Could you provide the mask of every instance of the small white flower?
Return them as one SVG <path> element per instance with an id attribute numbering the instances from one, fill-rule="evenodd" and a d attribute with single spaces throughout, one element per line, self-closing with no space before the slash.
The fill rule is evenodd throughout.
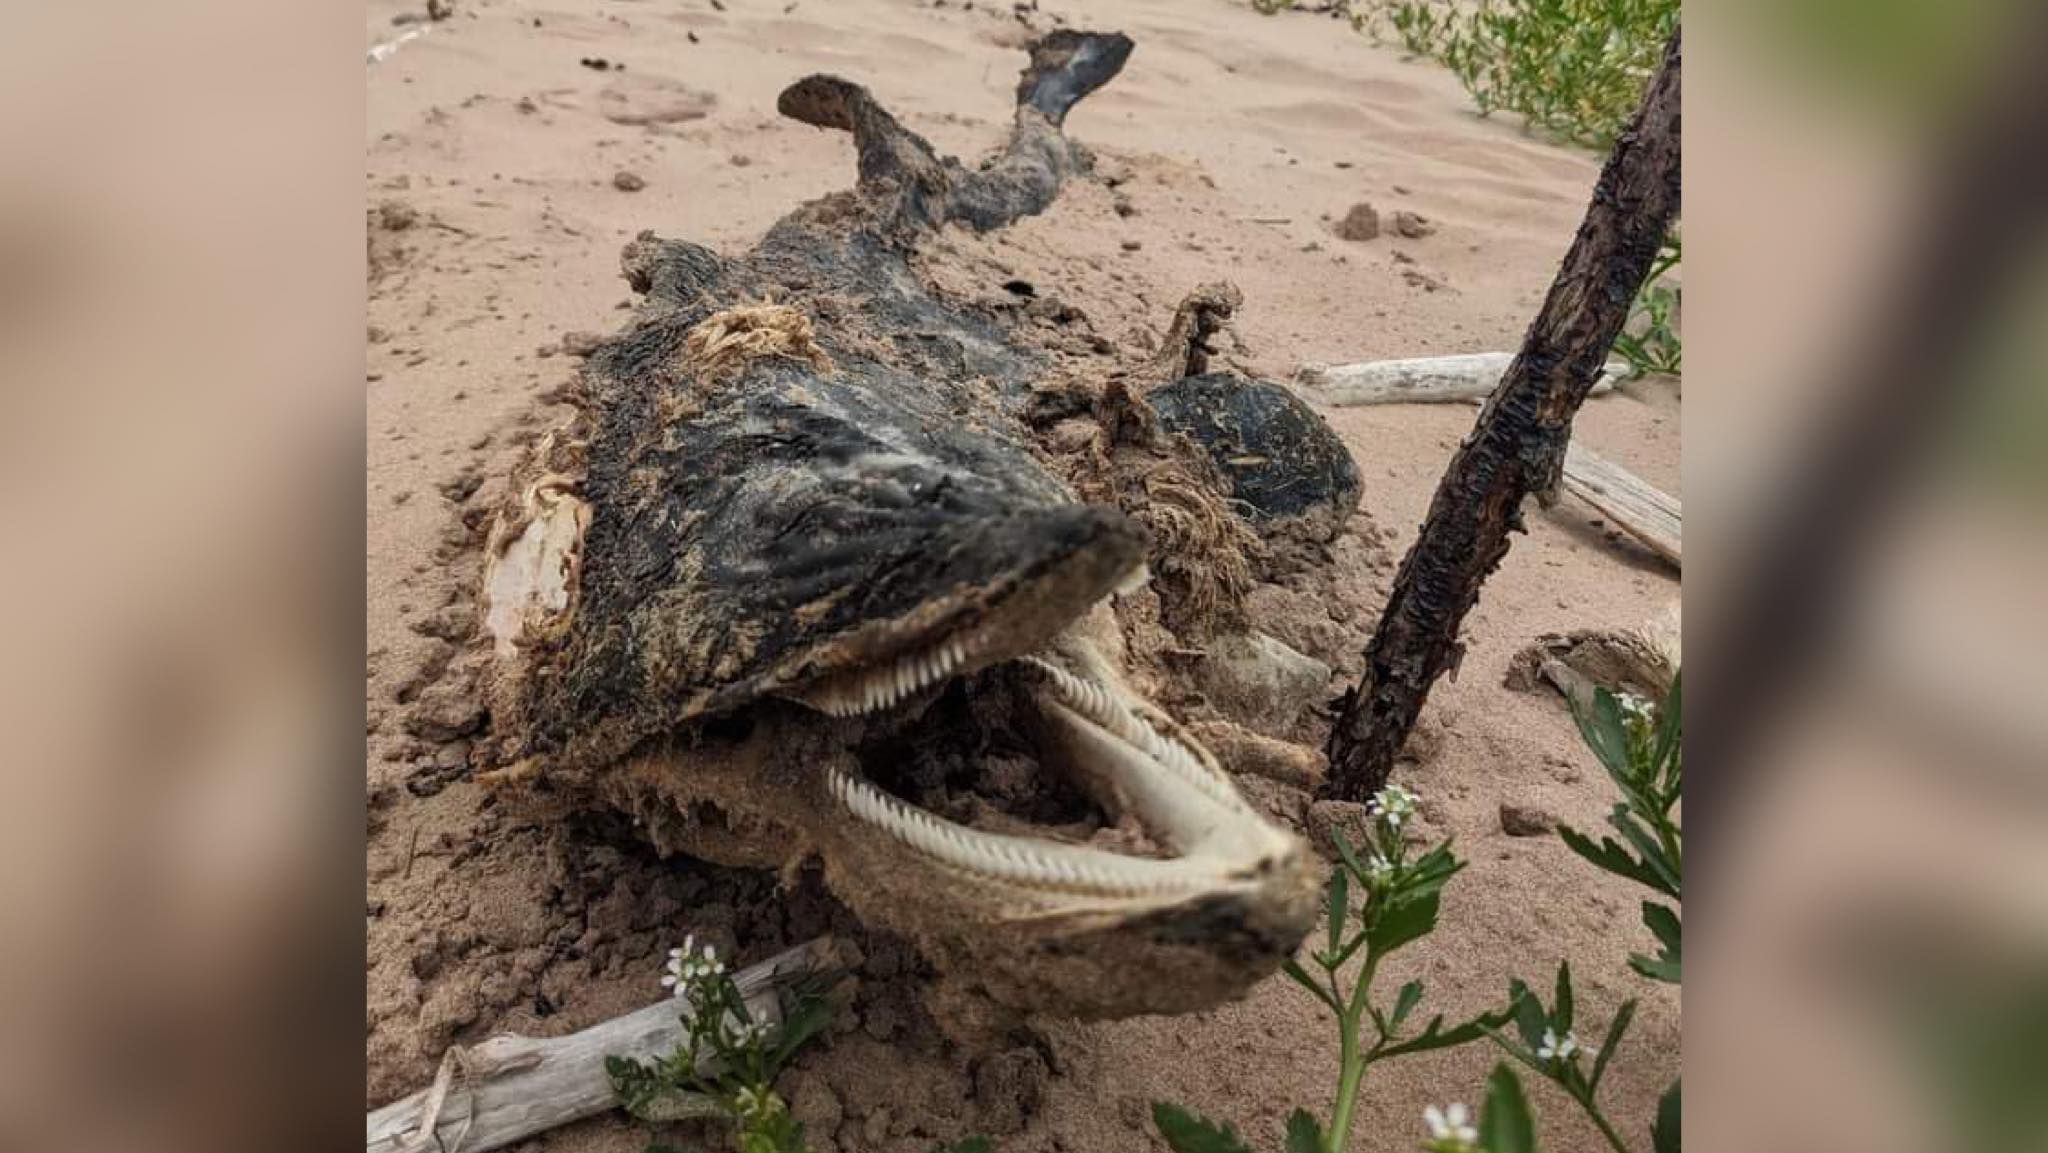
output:
<path id="1" fill-rule="evenodd" d="M 726 971 L 725 966 L 716 960 L 715 948 L 706 944 L 700 951 L 695 944 L 694 935 L 687 936 L 682 946 L 669 951 L 664 974 L 661 980 L 663 986 L 672 990 L 676 996 L 684 996 L 693 987 L 708 979 L 722 976 Z"/>
<path id="2" fill-rule="evenodd" d="M 1365 870 L 1367 878 L 1370 882 L 1377 883 L 1383 882 L 1389 878 L 1394 870 L 1393 864 L 1380 854 L 1375 853 L 1366 861 Z"/>
<path id="3" fill-rule="evenodd" d="M 681 995 L 687 982 L 688 954 L 690 941 L 687 937 L 684 947 L 669 950 L 661 984 L 666 988 L 670 989 L 677 995 Z"/>
<path id="4" fill-rule="evenodd" d="M 1407 817 L 1414 813 L 1419 797 L 1415 794 L 1397 785 L 1389 785 L 1374 795 L 1368 803 L 1368 814 L 1392 828 L 1398 830 Z"/>
<path id="5" fill-rule="evenodd" d="M 1389 785 L 1374 795 L 1368 805 L 1369 811 L 1375 816 L 1399 814 L 1406 815 L 1414 811 L 1419 796 L 1398 785 Z"/>
<path id="6" fill-rule="evenodd" d="M 1472 1125 L 1468 1108 L 1463 1103 L 1454 1103 L 1442 1109 L 1432 1104 L 1424 1110 L 1424 1118 L 1433 1139 L 1439 1141 L 1454 1141 L 1470 1145 L 1478 1140 L 1478 1130 Z"/>
<path id="7" fill-rule="evenodd" d="M 1575 1035 L 1569 1032 L 1560 1040 L 1552 1029 L 1546 1028 L 1543 1034 L 1542 1043 L 1537 1050 L 1537 1056 L 1544 1062 L 1560 1061 L 1569 1062 L 1581 1048 Z"/>

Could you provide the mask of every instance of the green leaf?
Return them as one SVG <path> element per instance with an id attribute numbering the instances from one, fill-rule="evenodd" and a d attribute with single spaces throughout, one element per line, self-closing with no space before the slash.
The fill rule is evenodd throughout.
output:
<path id="1" fill-rule="evenodd" d="M 1600 868 L 1616 875 L 1636 881 L 1674 898 L 1680 897 L 1676 888 L 1656 870 L 1638 862 L 1615 840 L 1604 836 L 1598 847 L 1586 836 L 1566 826 L 1559 826 L 1559 835 L 1573 852 Z"/>
<path id="2" fill-rule="evenodd" d="M 1643 954 L 1631 954 L 1630 964 L 1638 972 L 1652 979 L 1673 983 L 1682 983 L 1682 949 L 1681 924 L 1677 912 L 1665 906 L 1644 901 L 1641 907 L 1643 923 L 1649 928 L 1660 944 L 1660 954 L 1653 958 Z"/>
<path id="3" fill-rule="evenodd" d="M 1162 1136 L 1176 1153 L 1251 1153 L 1250 1149 L 1228 1124 L 1219 1126 L 1176 1105 L 1157 1101 L 1153 1107 L 1153 1119 Z"/>
<path id="4" fill-rule="evenodd" d="M 1448 880 L 1466 866 L 1453 855 L 1451 842 L 1447 841 L 1426 852 L 1403 870 L 1401 890 L 1404 894 L 1413 895 L 1439 891 Z"/>
<path id="5" fill-rule="evenodd" d="M 933 1153 L 991 1153 L 993 1146 L 986 1136 L 975 1135 L 963 1139 L 955 1143 L 935 1149 Z"/>
<path id="6" fill-rule="evenodd" d="M 1390 1033 L 1397 1032 L 1408 1015 L 1421 1001 L 1424 989 L 1421 980 L 1412 980 L 1399 989 L 1394 1007 L 1389 1019 L 1388 1028 Z"/>
<path id="7" fill-rule="evenodd" d="M 1305 1110 L 1297 1108 L 1288 1118 L 1286 1128 L 1286 1153 L 1323 1153 L 1323 1137 L 1320 1126 L 1314 1117 Z"/>
<path id="8" fill-rule="evenodd" d="M 1679 898 L 1680 880 L 1674 862 L 1667 860 L 1664 848 L 1653 833 L 1644 828 L 1627 806 L 1617 804 L 1610 815 L 1610 821 L 1637 849 L 1643 867 L 1653 872 L 1657 879 L 1655 887 L 1675 898 Z"/>
<path id="9" fill-rule="evenodd" d="M 1550 1019 L 1557 1033 L 1561 1036 L 1571 1031 L 1574 1017 L 1574 1002 L 1568 960 L 1560 962 L 1556 978 L 1555 999 L 1550 1012 Z"/>
<path id="10" fill-rule="evenodd" d="M 1572 702 L 1572 712 L 1583 739 L 1596 758 L 1625 790 L 1633 786 L 1626 731 L 1618 699 L 1605 687 L 1597 687 L 1591 705 L 1582 705 L 1575 698 Z"/>
<path id="11" fill-rule="evenodd" d="M 1664 787 L 1662 791 L 1668 796 L 1675 797 L 1682 779 L 1680 762 L 1682 755 L 1682 719 L 1681 674 L 1674 677 L 1671 687 L 1658 709 L 1658 726 L 1653 744 L 1651 766 Z"/>
<path id="12" fill-rule="evenodd" d="M 1645 901 L 1641 904 L 1642 920 L 1659 942 L 1666 958 L 1675 961 L 1681 958 L 1682 936 L 1681 923 L 1678 913 L 1667 906 Z"/>
<path id="13" fill-rule="evenodd" d="M 1366 875 L 1348 839 L 1341 830 L 1333 828 L 1331 832 L 1332 839 L 1342 862 L 1349 872 L 1363 881 Z"/>
<path id="14" fill-rule="evenodd" d="M 1682 984 L 1681 962 L 1650 957 L 1640 953 L 1633 953 L 1629 958 L 1630 967 L 1646 978 L 1672 984 Z"/>
<path id="15" fill-rule="evenodd" d="M 1540 1000 L 1524 985 L 1518 980 L 1512 980 L 1510 986 L 1511 1010 L 1517 1029 L 1528 1049 L 1533 1053 L 1541 1044 L 1543 1031 L 1549 1026 L 1548 1016 Z"/>
<path id="16" fill-rule="evenodd" d="M 1680 1081 L 1675 1081 L 1660 1100 L 1656 1117 L 1652 1127 L 1652 1141 L 1654 1153 L 1681 1153 L 1680 1131 L 1682 1110 Z"/>
<path id="17" fill-rule="evenodd" d="M 1374 1060 L 1452 1047 L 1477 1040 L 1509 1020 L 1510 1014 L 1507 1010 L 1481 1015 L 1448 1029 L 1442 1029 L 1442 1015 L 1434 1016 L 1420 1034 L 1406 1041 L 1377 1050 Z"/>
<path id="18" fill-rule="evenodd" d="M 1317 998 L 1334 1012 L 1341 1014 L 1341 1008 L 1336 1003 L 1330 993 L 1315 981 L 1297 961 L 1290 959 L 1283 963 L 1282 971 Z"/>
<path id="19" fill-rule="evenodd" d="M 834 1010 L 830 1001 L 821 996 L 805 996 L 798 999 L 786 1012 L 777 1034 L 775 1043 L 765 1055 L 770 1078 L 793 1053 L 809 1040 L 818 1035 L 829 1025 Z"/>
<path id="20" fill-rule="evenodd" d="M 1609 1061 L 1618 1047 L 1631 1022 L 1637 1007 L 1637 1000 L 1632 998 L 1622 1004 L 1611 1023 L 1594 1061 L 1589 1082 L 1589 1095 L 1597 1090 Z"/>
<path id="21" fill-rule="evenodd" d="M 1479 1128 L 1479 1144 L 1490 1153 L 1536 1153 L 1537 1148 L 1533 1120 L 1519 1080 L 1510 1067 L 1498 1063 L 1488 1080 L 1488 1094 L 1482 1110 Z"/>
<path id="22" fill-rule="evenodd" d="M 1367 933 L 1362 930 L 1333 957 L 1319 958 L 1327 967 L 1333 971 L 1339 968 L 1353 956 L 1367 941 Z"/>
<path id="23" fill-rule="evenodd" d="M 1440 901 L 1439 893 L 1431 891 L 1388 905 L 1377 913 L 1367 931 L 1367 945 L 1375 956 L 1384 957 L 1401 947 L 1427 935 L 1436 927 Z"/>
<path id="24" fill-rule="evenodd" d="M 1333 871 L 1328 888 L 1327 909 L 1327 951 L 1333 955 L 1337 952 L 1348 907 L 1348 875 L 1343 869 Z"/>

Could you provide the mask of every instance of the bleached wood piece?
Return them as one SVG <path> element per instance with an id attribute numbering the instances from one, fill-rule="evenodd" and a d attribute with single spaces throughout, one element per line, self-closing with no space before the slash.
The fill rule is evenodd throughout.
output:
<path id="1" fill-rule="evenodd" d="M 1444 403 L 1480 400 L 1492 394 L 1515 355 L 1505 352 L 1480 353 L 1331 365 L 1306 364 L 1297 372 L 1296 381 L 1311 389 L 1312 398 L 1335 407 L 1401 403 Z M 1625 365 L 1611 361 L 1591 389 L 1594 396 L 1612 389 L 1625 373 Z"/>
<path id="2" fill-rule="evenodd" d="M 484 1153 L 618 1105 L 603 1064 L 608 1054 L 645 1059 L 672 1052 L 682 1039 L 684 1003 L 671 998 L 563 1037 L 539 1039 L 506 1033 L 448 1053 L 433 1085 L 367 1114 L 367 1153 Z M 827 971 L 834 961 L 831 939 L 821 937 L 740 972 L 735 981 L 756 1019 L 780 1024 L 780 992 L 802 977 Z M 434 1119 L 431 1132 L 423 1128 L 430 1114 Z"/>
<path id="3" fill-rule="evenodd" d="M 1565 491 L 1579 497 L 1673 565 L 1681 565 L 1682 502 L 1644 482 L 1630 472 L 1573 442 L 1567 446 L 1563 477 Z"/>

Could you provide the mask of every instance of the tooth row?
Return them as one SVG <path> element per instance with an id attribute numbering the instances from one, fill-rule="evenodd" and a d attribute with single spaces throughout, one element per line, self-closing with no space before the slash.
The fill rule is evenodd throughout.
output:
<path id="1" fill-rule="evenodd" d="M 1034 886 L 1116 896 L 1146 895 L 1191 890 L 1214 881 L 1209 871 L 1184 862 L 1127 858 L 1091 849 L 986 833 L 960 826 L 923 811 L 841 771 L 833 770 L 828 779 L 833 797 L 855 817 L 924 856 L 975 875 Z"/>
<path id="2" fill-rule="evenodd" d="M 811 694 L 812 704 L 831 715 L 845 717 L 863 714 L 892 706 L 918 691 L 950 676 L 968 660 L 973 649 L 965 638 L 953 638 L 932 649 L 903 659 L 890 668 L 854 675 L 853 683 L 837 682 L 822 686 Z"/>
<path id="3" fill-rule="evenodd" d="M 1082 679 L 1038 658 L 1027 657 L 1022 660 L 1043 674 L 1061 703 L 1134 747 L 1208 797 L 1238 811 L 1250 811 L 1233 785 L 1175 740 L 1163 736 L 1121 704 L 1107 687 Z"/>

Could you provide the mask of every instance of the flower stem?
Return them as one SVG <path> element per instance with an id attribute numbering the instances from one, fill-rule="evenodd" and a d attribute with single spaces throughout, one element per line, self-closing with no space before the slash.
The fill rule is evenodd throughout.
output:
<path id="1" fill-rule="evenodd" d="M 1362 1016 L 1369 1004 L 1370 988 L 1380 959 L 1369 950 L 1354 988 L 1353 996 L 1340 1015 L 1340 1082 L 1330 1125 L 1325 1136 L 1326 1153 L 1342 1153 L 1347 1147 L 1349 1131 L 1363 1076 L 1369 1063 L 1369 1054 L 1361 1050 L 1359 1034 L 1362 1024 Z"/>
<path id="2" fill-rule="evenodd" d="M 1602 1114 L 1590 1098 L 1582 1098 L 1580 1102 L 1585 1111 L 1601 1132 L 1611 1147 L 1618 1153 L 1631 1153 L 1618 1133 Z"/>

